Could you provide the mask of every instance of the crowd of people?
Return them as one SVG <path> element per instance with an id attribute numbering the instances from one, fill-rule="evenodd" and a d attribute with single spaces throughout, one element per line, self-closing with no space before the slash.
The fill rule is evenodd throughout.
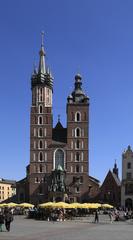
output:
<path id="1" fill-rule="evenodd" d="M 5 227 L 8 232 L 10 231 L 10 227 L 11 223 L 13 220 L 13 215 L 11 210 L 7 208 L 5 208 L 3 212 L 1 209 L 0 214 L 0 229 L 1 233 L 3 230 L 3 226 L 5 223 Z"/>

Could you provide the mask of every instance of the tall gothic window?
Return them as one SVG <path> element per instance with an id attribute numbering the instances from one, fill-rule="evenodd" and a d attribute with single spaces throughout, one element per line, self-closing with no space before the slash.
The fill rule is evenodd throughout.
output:
<path id="1" fill-rule="evenodd" d="M 60 149 L 58 149 L 55 153 L 55 169 L 58 169 L 59 166 L 61 166 L 63 170 L 64 168 L 64 152 Z"/>
<path id="2" fill-rule="evenodd" d="M 79 174 L 80 170 L 79 165 L 76 165 L 76 170 L 75 168 L 77 174 L 78 172 Z"/>
<path id="3" fill-rule="evenodd" d="M 39 125 L 43 124 L 43 120 L 42 116 L 39 116 L 38 119 L 38 124 L 41 124 Z"/>
<path id="4" fill-rule="evenodd" d="M 75 137 L 80 137 L 81 135 L 81 129 L 80 128 L 76 128 L 75 131 Z"/>
<path id="5" fill-rule="evenodd" d="M 80 156 L 79 152 L 76 152 L 76 161 L 80 161 Z"/>
<path id="6" fill-rule="evenodd" d="M 80 143 L 78 139 L 75 144 L 76 149 L 79 149 L 80 147 Z"/>
<path id="7" fill-rule="evenodd" d="M 39 112 L 40 114 L 43 113 L 43 109 L 42 105 L 39 105 Z"/>
<path id="8" fill-rule="evenodd" d="M 39 137 L 42 137 L 43 135 L 42 127 L 41 129 L 40 127 L 38 133 Z"/>
<path id="9" fill-rule="evenodd" d="M 81 113 L 80 112 L 76 112 L 75 115 L 75 121 L 77 122 L 81 121 Z"/>
<path id="10" fill-rule="evenodd" d="M 39 156 L 38 159 L 39 161 L 43 161 L 43 153 L 41 152 L 39 152 Z"/>
<path id="11" fill-rule="evenodd" d="M 42 149 L 43 147 L 43 143 L 41 139 L 39 142 L 39 149 Z"/>

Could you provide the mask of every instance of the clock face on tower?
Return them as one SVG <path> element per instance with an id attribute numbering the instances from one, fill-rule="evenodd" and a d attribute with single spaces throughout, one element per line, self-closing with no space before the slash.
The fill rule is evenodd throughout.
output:
<path id="1" fill-rule="evenodd" d="M 52 105 L 52 93 L 51 89 L 47 88 L 45 88 L 45 107 L 51 107 Z"/>

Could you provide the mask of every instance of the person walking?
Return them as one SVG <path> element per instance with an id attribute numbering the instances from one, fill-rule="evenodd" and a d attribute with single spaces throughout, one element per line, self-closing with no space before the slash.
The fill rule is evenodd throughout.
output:
<path id="1" fill-rule="evenodd" d="M 98 211 L 97 209 L 95 212 L 95 224 L 97 222 L 98 224 L 99 220 Z"/>
<path id="2" fill-rule="evenodd" d="M 0 212 L 0 230 L 2 233 L 2 226 L 4 223 L 4 216 L 2 212 Z"/>
<path id="3" fill-rule="evenodd" d="M 13 220 L 13 216 L 11 212 L 12 211 L 9 211 L 5 213 L 5 226 L 7 231 L 10 231 L 10 225 Z"/>

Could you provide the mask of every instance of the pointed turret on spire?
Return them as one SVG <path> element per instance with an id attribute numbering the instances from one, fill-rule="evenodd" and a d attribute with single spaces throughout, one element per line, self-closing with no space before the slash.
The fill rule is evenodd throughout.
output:
<path id="1" fill-rule="evenodd" d="M 41 48 L 39 53 L 40 57 L 39 65 L 38 72 L 39 74 L 43 74 L 43 76 L 46 72 L 45 57 L 44 42 L 44 32 L 41 32 Z"/>
<path id="2" fill-rule="evenodd" d="M 31 86 L 32 88 L 37 85 L 44 85 L 48 87 L 53 90 L 53 77 L 49 68 L 46 68 L 45 57 L 46 53 L 45 55 L 44 44 L 44 32 L 41 32 L 41 48 L 39 52 L 39 54 L 40 56 L 38 69 L 37 70 L 34 66 L 34 71 L 33 71 L 31 79 Z"/>

